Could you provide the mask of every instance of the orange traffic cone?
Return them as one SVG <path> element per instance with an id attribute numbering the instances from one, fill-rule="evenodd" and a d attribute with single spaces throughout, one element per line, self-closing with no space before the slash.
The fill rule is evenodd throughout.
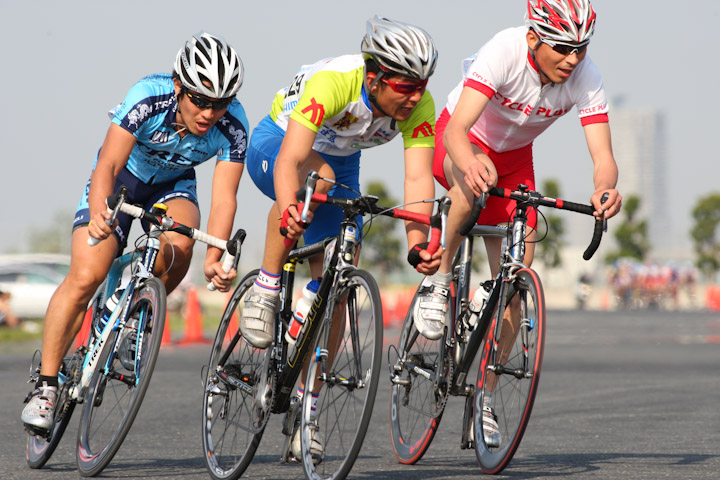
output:
<path id="1" fill-rule="evenodd" d="M 169 311 L 166 310 L 166 317 L 165 321 L 162 335 L 161 346 L 168 345 L 172 343 L 171 337 L 170 316 Z"/>
<path id="2" fill-rule="evenodd" d="M 88 338 L 90 331 L 91 327 L 92 313 L 92 308 L 89 308 L 86 313 L 80 330 L 76 336 L 75 341 L 75 349 L 83 345 L 84 345 Z"/>
<path id="3" fill-rule="evenodd" d="M 203 336 L 202 318 L 202 314 L 196 287 L 190 287 L 187 294 L 185 318 L 185 334 L 183 338 L 177 342 L 177 345 L 202 344 L 207 344 L 212 342 Z"/>

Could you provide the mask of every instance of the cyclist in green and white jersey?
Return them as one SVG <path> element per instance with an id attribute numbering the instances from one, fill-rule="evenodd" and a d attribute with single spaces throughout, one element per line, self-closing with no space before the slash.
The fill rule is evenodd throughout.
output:
<path id="1" fill-rule="evenodd" d="M 269 346 L 273 337 L 273 317 L 279 300 L 281 268 L 289 252 L 280 229 L 282 216 L 287 237 L 293 241 L 304 235 L 307 244 L 337 234 L 342 214 L 329 205 L 316 208 L 306 231 L 296 204 L 295 195 L 310 170 L 318 171 L 320 175 L 359 190 L 359 162 L 361 150 L 387 143 L 400 133 L 403 137 L 405 169 L 405 203 L 434 197 L 434 181 L 432 173 L 435 114 L 433 99 L 425 87 L 436 66 L 437 54 L 433 41 L 427 32 L 417 27 L 377 16 L 367 21 L 367 30 L 361 45 L 361 53 L 326 59 L 301 68 L 290 85 L 276 94 L 270 114 L 261 121 L 252 133 L 246 162 L 249 174 L 257 186 L 275 202 L 269 213 L 262 270 L 246 301 L 240 326 L 244 338 L 260 349 Z M 406 224 L 408 246 L 413 247 L 427 241 L 427 227 L 410 222 Z M 433 256 L 420 247 L 419 271 L 429 274 L 438 269 L 441 250 Z M 316 191 L 348 197 L 355 194 L 319 180 Z M 431 214 L 432 204 L 418 204 L 407 207 L 418 212 Z M 320 277 L 322 258 L 310 263 L 313 278 Z"/>

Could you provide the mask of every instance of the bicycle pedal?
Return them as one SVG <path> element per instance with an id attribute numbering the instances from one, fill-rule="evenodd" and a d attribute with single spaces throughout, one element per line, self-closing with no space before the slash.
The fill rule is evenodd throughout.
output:
<path id="1" fill-rule="evenodd" d="M 24 425 L 24 430 L 31 436 L 36 436 L 44 438 L 46 441 L 50 441 L 54 427 L 54 424 L 48 430 L 42 429 L 28 425 Z"/>

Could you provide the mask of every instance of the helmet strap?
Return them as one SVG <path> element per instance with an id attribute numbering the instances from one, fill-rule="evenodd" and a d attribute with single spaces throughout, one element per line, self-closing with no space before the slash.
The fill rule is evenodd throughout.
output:
<path id="1" fill-rule="evenodd" d="M 373 87 L 377 84 L 380 79 L 384 74 L 384 73 L 381 69 L 376 75 L 375 79 L 371 83 L 367 93 L 368 93 L 368 97 L 374 109 L 375 109 L 385 116 L 391 117 L 385 112 L 380 106 L 377 101 L 376 95 L 373 95 L 371 92 Z"/>
<path id="2" fill-rule="evenodd" d="M 174 137 L 175 135 L 179 135 L 186 131 L 189 132 L 186 125 L 182 123 L 176 122 L 171 122 L 171 125 L 177 130 L 172 134 L 170 138 Z M 182 116 L 180 109 L 180 99 L 178 95 L 176 95 L 176 101 L 177 109 L 175 113 L 176 117 L 175 120 L 178 120 L 178 115 Z M 179 94 L 182 95 L 182 92 Z"/>
<path id="3" fill-rule="evenodd" d="M 542 84 L 542 76 L 545 76 L 552 85 L 555 83 L 551 81 L 548 75 L 543 72 L 538 61 L 537 61 L 535 53 L 536 51 L 542 43 L 542 42 L 543 41 L 539 40 L 536 44 L 535 48 L 530 48 L 530 53 L 531 57 L 537 68 Z"/>

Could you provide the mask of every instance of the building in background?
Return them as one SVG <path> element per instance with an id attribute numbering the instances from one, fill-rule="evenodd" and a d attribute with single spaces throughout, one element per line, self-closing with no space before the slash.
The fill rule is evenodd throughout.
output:
<path id="1" fill-rule="evenodd" d="M 684 232 L 674 232 L 670 216 L 667 183 L 666 135 L 664 115 L 655 109 L 625 106 L 622 98 L 615 98 L 611 103 L 611 121 L 613 150 L 620 169 L 618 188 L 625 199 L 634 194 L 641 198 L 639 217 L 647 219 L 648 231 L 651 247 L 650 258 L 665 259 L 677 255 L 680 240 L 685 237 Z"/>

